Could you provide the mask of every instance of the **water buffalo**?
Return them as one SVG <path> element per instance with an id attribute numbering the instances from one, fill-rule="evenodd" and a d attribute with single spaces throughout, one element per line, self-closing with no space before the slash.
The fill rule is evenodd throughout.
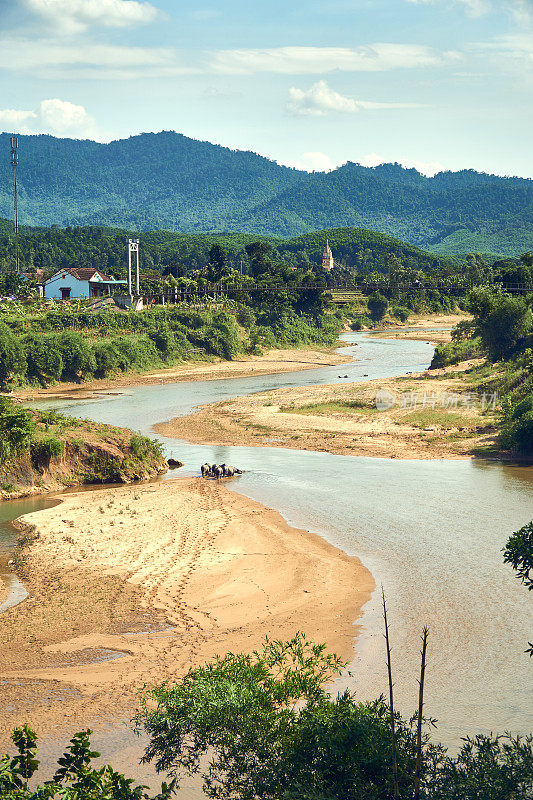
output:
<path id="1" fill-rule="evenodd" d="M 223 477 L 224 473 L 223 467 L 220 465 L 216 465 L 216 464 L 212 466 L 212 470 L 211 470 L 213 475 L 217 480 Z"/>
<path id="2" fill-rule="evenodd" d="M 201 473 L 202 477 L 207 478 L 211 473 L 211 467 L 208 463 L 204 463 L 201 467 Z"/>

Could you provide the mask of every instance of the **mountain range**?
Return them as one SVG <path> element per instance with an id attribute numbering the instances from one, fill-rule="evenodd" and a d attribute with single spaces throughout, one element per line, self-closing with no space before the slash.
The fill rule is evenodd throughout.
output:
<path id="1" fill-rule="evenodd" d="M 349 162 L 330 173 L 308 173 L 284 166 L 251 152 L 239 151 L 191 139 L 174 132 L 142 134 L 104 144 L 88 140 L 61 139 L 48 135 L 19 136 L 19 220 L 28 225 L 108 225 L 143 231 L 164 229 L 191 233 L 233 231 L 287 238 L 326 228 L 352 226 L 382 232 L 434 252 L 444 254 L 478 252 L 515 256 L 533 248 L 533 179 L 491 175 L 470 170 L 439 173 L 431 178 L 397 164 L 385 164 L 372 168 Z M 9 134 L 0 134 L 0 217 L 12 216 L 12 180 L 9 159 Z"/>

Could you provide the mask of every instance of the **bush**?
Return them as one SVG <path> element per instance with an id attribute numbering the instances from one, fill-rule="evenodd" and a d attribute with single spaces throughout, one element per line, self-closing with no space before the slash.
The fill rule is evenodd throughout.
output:
<path id="1" fill-rule="evenodd" d="M 57 340 L 59 349 L 63 363 L 62 380 L 81 380 L 93 374 L 96 368 L 96 362 L 91 348 L 84 337 L 78 333 L 68 331 L 61 334 Z"/>
<path id="2" fill-rule="evenodd" d="M 7 398 L 0 397 L 0 463 L 6 461 L 10 456 L 28 446 L 32 438 L 35 428 L 35 424 L 30 413 L 15 404 Z"/>
<path id="3" fill-rule="evenodd" d="M 58 340 L 56 336 L 45 336 L 37 334 L 30 334 L 24 338 L 23 342 L 27 363 L 27 371 L 28 377 L 38 380 L 42 386 L 46 386 L 52 381 L 60 379 L 64 368 L 63 361 L 59 346 Z"/>
<path id="4" fill-rule="evenodd" d="M 112 374 L 121 370 L 122 360 L 121 353 L 115 342 L 111 340 L 96 342 L 93 346 L 93 353 L 95 361 L 95 375 L 98 377 L 107 377 Z"/>
<path id="5" fill-rule="evenodd" d="M 528 395 L 523 401 L 506 413 L 504 411 L 502 430 L 500 436 L 500 443 L 504 448 L 518 453 L 529 454 L 533 453 L 533 395 Z"/>
<path id="6" fill-rule="evenodd" d="M 473 339 L 466 339 L 458 341 L 453 341 L 438 346 L 435 350 L 429 369 L 437 369 L 456 364 L 469 359 L 478 358 L 483 355 L 480 338 Z"/>
<path id="7" fill-rule="evenodd" d="M 11 386 L 13 380 L 18 376 L 22 377 L 26 373 L 27 364 L 23 347 L 20 341 L 7 325 L 0 321 L 0 390 L 8 390 Z"/>
<path id="8" fill-rule="evenodd" d="M 527 303 L 521 298 L 495 293 L 485 289 L 479 289 L 472 292 L 470 296 L 470 306 L 475 320 L 476 330 L 491 360 L 497 360 L 510 356 L 517 348 L 531 330 L 533 317 Z"/>
<path id="9" fill-rule="evenodd" d="M 64 448 L 64 442 L 55 437 L 49 437 L 31 443 L 30 450 L 32 463 L 36 466 L 48 465 L 53 458 L 58 458 L 63 454 Z"/>
<path id="10" fill-rule="evenodd" d="M 406 322 L 409 318 L 410 314 L 410 310 L 402 306 L 394 306 L 391 310 L 391 314 L 402 322 Z"/>
<path id="11" fill-rule="evenodd" d="M 58 767 L 52 780 L 31 789 L 27 785 L 37 771 L 40 762 L 36 759 L 37 745 L 37 736 L 29 726 L 25 725 L 13 732 L 11 738 L 17 750 L 17 755 L 12 757 L 8 755 L 0 756 L 0 797 L 4 800 L 50 800 L 55 797 L 61 800 L 149 800 L 144 786 L 135 786 L 133 781 L 116 772 L 108 765 L 96 768 L 91 765 L 92 761 L 101 755 L 90 748 L 90 730 L 83 731 L 74 735 L 68 748 L 58 762 Z M 163 783 L 160 791 L 154 800 L 166 800 L 174 793 L 174 784 L 167 785 Z"/>
<path id="12" fill-rule="evenodd" d="M 132 452 L 137 458 L 145 459 L 152 456 L 161 457 L 162 455 L 162 447 L 159 442 L 138 434 L 133 434 L 130 439 L 129 445 Z"/>
<path id="13" fill-rule="evenodd" d="M 174 355 L 176 347 L 176 340 L 174 334 L 166 324 L 155 331 L 148 334 L 149 337 L 156 347 L 159 352 L 164 359 L 169 359 Z"/>
<path id="14" fill-rule="evenodd" d="M 386 313 L 389 305 L 387 298 L 377 291 L 369 296 L 368 301 L 368 308 L 371 318 L 376 321 L 382 320 Z"/>

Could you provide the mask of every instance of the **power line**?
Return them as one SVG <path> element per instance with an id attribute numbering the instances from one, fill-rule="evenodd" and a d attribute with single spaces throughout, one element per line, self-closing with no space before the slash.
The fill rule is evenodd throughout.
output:
<path id="1" fill-rule="evenodd" d="M 18 209 L 17 186 L 18 145 L 18 136 L 11 136 L 11 163 L 13 171 L 13 185 L 14 207 L 15 244 L 15 252 L 16 272 L 18 275 L 20 271 L 19 260 L 18 220 Z"/>

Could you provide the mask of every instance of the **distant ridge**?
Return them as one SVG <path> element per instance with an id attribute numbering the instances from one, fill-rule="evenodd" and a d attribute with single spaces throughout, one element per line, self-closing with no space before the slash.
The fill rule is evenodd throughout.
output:
<path id="1" fill-rule="evenodd" d="M 191 139 L 174 132 L 144 134 L 104 144 L 86 140 L 59 139 L 48 135 L 19 136 L 20 221 L 32 225 L 107 225 L 141 230 L 162 229 L 189 232 L 238 231 L 287 238 L 330 227 L 360 227 L 382 232 L 439 253 L 461 253 L 475 251 L 515 256 L 533 247 L 533 180 L 521 178 L 506 178 L 468 170 L 440 173 L 431 178 L 393 163 L 371 168 L 349 163 L 329 173 L 307 173 L 285 167 L 251 152 L 239 151 Z M 11 216 L 11 179 L 8 155 L 0 160 L 0 216 Z M 0 134 L 0 154 L 9 152 L 9 134 Z"/>

